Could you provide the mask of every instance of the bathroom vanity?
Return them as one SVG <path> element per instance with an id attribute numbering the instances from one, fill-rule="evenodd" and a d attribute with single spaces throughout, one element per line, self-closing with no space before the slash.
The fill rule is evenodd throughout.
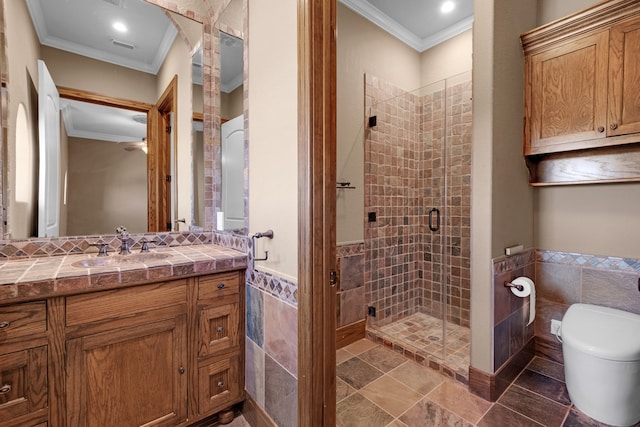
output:
<path id="1" fill-rule="evenodd" d="M 151 259 L 147 262 L 86 268 L 78 267 L 78 261 L 90 257 L 81 255 L 10 261 L 0 264 L 0 372 L 0 424 L 4 426 L 165 426 L 188 425 L 223 411 L 221 418 L 232 419 L 232 406 L 242 401 L 244 394 L 244 286 L 245 254 L 213 245 L 199 245 L 167 250 L 172 255 L 166 259 Z"/>

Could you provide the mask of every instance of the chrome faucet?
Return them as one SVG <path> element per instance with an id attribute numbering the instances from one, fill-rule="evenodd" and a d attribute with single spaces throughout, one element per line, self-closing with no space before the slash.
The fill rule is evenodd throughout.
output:
<path id="1" fill-rule="evenodd" d="M 121 255 L 125 255 L 130 254 L 129 244 L 129 240 L 130 240 L 129 234 L 124 226 L 119 226 L 116 230 L 117 236 L 120 240 L 121 242 L 119 254 Z"/>

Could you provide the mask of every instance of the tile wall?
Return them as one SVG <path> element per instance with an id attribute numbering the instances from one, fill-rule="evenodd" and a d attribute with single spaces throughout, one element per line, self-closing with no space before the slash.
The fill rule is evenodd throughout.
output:
<path id="1" fill-rule="evenodd" d="M 510 358 L 520 352 L 533 336 L 535 328 L 535 322 L 528 326 L 529 316 L 529 299 L 516 297 L 503 283 L 511 281 L 520 276 L 526 276 L 536 282 L 535 271 L 535 250 L 531 250 L 509 257 L 500 257 L 493 260 L 493 334 L 494 338 L 493 365 L 494 372 L 498 371 Z"/>
<path id="2" fill-rule="evenodd" d="M 337 316 L 337 327 L 345 326 L 362 320 L 366 318 L 366 304 L 364 286 L 364 243 L 338 245 L 336 252 L 336 263 L 339 274 L 338 286 L 336 298 Z"/>
<path id="3" fill-rule="evenodd" d="M 535 266 L 537 301 L 537 315 L 535 329 L 537 351 L 559 362 L 563 362 L 560 347 L 550 330 L 551 319 L 561 320 L 570 305 L 576 303 L 595 304 L 640 314 L 640 259 L 613 257 L 553 251 L 537 250 Z"/>
<path id="4" fill-rule="evenodd" d="M 600 305 L 640 314 L 640 259 L 625 258 L 532 249 L 512 257 L 501 257 L 493 260 L 493 323 L 494 373 L 499 369 L 535 335 L 536 339 L 536 352 L 558 362 L 563 363 L 561 346 L 554 335 L 550 333 L 550 324 L 552 319 L 561 320 L 571 304 L 584 303 Z M 517 298 L 503 286 L 505 282 L 520 276 L 525 276 L 534 280 L 536 287 L 536 317 L 533 325 L 527 326 L 529 311 L 528 299 Z"/>
<path id="5" fill-rule="evenodd" d="M 471 199 L 470 184 L 471 162 L 471 77 L 456 80 L 455 84 L 445 87 L 445 83 L 413 93 L 406 92 L 375 77 L 366 75 L 365 80 L 366 111 L 368 115 L 376 116 L 376 126 L 365 129 L 365 216 L 374 211 L 377 220 L 365 222 L 365 294 L 367 304 L 376 307 L 378 324 L 385 324 L 420 311 L 441 318 L 445 302 L 447 320 L 458 325 L 469 327 L 470 287 L 470 211 Z M 440 231 L 429 231 L 429 213 L 434 207 L 440 210 Z M 435 227 L 437 213 L 433 212 L 431 225 Z"/>

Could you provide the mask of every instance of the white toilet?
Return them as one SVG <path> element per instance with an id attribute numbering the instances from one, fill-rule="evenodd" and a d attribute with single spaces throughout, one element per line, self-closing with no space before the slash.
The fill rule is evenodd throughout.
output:
<path id="1" fill-rule="evenodd" d="M 561 333 L 563 344 L 564 367 L 566 384 L 571 401 L 581 412 L 598 421 L 615 426 L 630 426 L 640 421 L 640 315 L 610 308 L 587 304 L 573 304 L 567 311 L 561 323 Z"/>

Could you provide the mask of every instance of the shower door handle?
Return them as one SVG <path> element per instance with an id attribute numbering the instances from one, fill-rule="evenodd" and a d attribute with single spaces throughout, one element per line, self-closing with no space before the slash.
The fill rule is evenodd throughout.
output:
<path id="1" fill-rule="evenodd" d="M 429 218 L 428 225 L 430 230 L 434 232 L 439 230 L 440 228 L 440 213 L 439 209 L 435 208 L 432 208 L 429 212 Z M 435 217 L 435 226 L 433 225 L 434 213 L 436 214 Z"/>

